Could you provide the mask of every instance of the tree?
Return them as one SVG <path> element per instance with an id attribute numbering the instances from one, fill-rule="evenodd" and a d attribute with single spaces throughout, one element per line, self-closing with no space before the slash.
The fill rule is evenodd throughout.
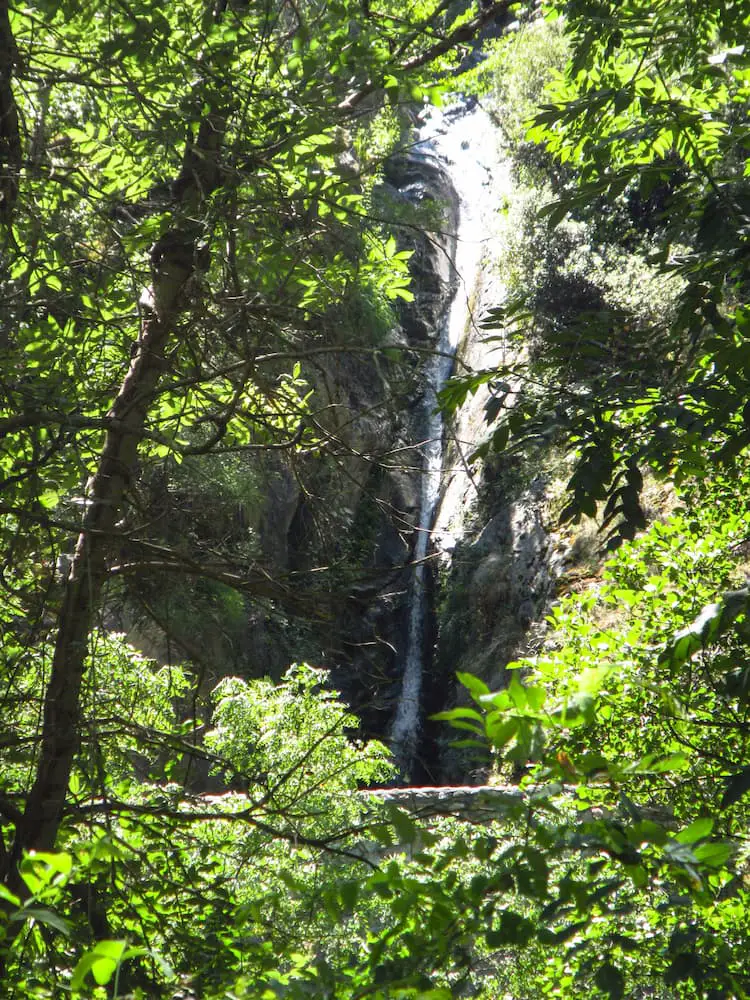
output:
<path id="1" fill-rule="evenodd" d="M 307 386 L 294 362 L 304 341 L 324 351 L 324 312 L 356 283 L 361 287 L 404 289 L 404 257 L 367 216 L 367 179 L 353 178 L 337 158 L 349 142 L 343 129 L 362 130 L 382 99 L 416 98 L 482 28 L 511 6 L 504 0 L 453 17 L 444 3 L 415 3 L 407 12 L 387 4 L 368 10 L 356 3 L 182 3 L 164 10 L 149 3 L 0 6 L 0 202 L 4 259 L 0 455 L 6 672 L 16 678 L 28 668 L 44 676 L 38 749 L 35 734 L 23 760 L 33 778 L 20 778 L 3 797 L 2 879 L 11 896 L 25 898 L 30 889 L 18 870 L 25 851 L 51 851 L 68 812 L 72 763 L 89 751 L 81 701 L 99 654 L 90 646 L 106 582 L 154 562 L 167 572 L 202 572 L 245 590 L 287 599 L 287 589 L 245 566 L 239 574 L 224 561 L 205 566 L 148 538 L 139 488 L 157 461 L 207 453 L 319 447 L 318 424 L 308 418 Z M 9 923 L 6 934 L 11 942 L 21 923 Z"/>
<path id="2" fill-rule="evenodd" d="M 747 199 L 746 130 L 743 111 L 748 101 L 748 54 L 743 42 L 746 15 L 741 4 L 612 3 L 548 5 L 548 17 L 564 16 L 572 57 L 564 75 L 555 80 L 527 135 L 551 157 L 550 182 L 556 195 L 541 213 L 552 229 L 568 216 L 576 220 L 598 218 L 614 237 L 625 243 L 641 227 L 644 251 L 669 276 L 683 282 L 679 307 L 669 329 L 623 327 L 624 317 L 592 309 L 553 330 L 533 373 L 545 389 L 506 415 L 500 396 L 490 415 L 503 417 L 487 450 L 521 447 L 536 436 L 560 432 L 578 455 L 565 517 L 592 514 L 602 501 L 613 547 L 644 526 L 639 496 L 646 467 L 679 483 L 692 476 L 707 476 L 714 462 L 728 467 L 746 447 L 744 331 L 747 325 Z M 521 300 L 508 303 L 487 321 L 487 328 L 529 325 Z M 511 372 L 478 373 L 475 379 L 501 383 Z M 459 397 L 477 382 L 454 385 Z"/>

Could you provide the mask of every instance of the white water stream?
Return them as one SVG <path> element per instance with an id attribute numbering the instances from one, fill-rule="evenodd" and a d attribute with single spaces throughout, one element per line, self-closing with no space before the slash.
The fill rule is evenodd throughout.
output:
<path id="1" fill-rule="evenodd" d="M 437 395 L 452 371 L 454 354 L 465 332 L 470 316 L 470 303 L 486 243 L 491 237 L 498 206 L 491 203 L 490 187 L 493 165 L 497 162 L 496 133 L 486 113 L 477 106 L 468 111 L 460 105 L 446 112 L 431 110 L 420 133 L 418 146 L 410 158 L 436 160 L 443 164 L 458 195 L 459 212 L 453 268 L 457 279 L 457 289 L 436 334 L 435 347 L 440 353 L 429 359 L 424 368 L 424 412 L 425 442 L 421 447 L 423 469 L 417 537 L 413 553 L 414 571 L 410 595 L 407 641 L 403 661 L 402 687 L 390 735 L 391 747 L 403 777 L 408 777 L 417 751 L 420 728 L 426 638 L 425 631 L 429 609 L 426 560 L 433 545 L 433 525 L 440 496 L 443 461 L 443 419 L 437 408 Z"/>

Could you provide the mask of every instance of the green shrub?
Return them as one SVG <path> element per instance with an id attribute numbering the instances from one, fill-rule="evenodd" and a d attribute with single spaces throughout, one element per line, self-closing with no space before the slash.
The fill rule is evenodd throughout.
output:
<path id="1" fill-rule="evenodd" d="M 500 38 L 487 48 L 488 55 L 480 64 L 461 78 L 462 89 L 479 95 L 483 102 L 487 102 L 498 125 L 505 145 L 513 151 L 524 143 L 528 123 L 542 102 L 544 90 L 549 80 L 564 68 L 569 52 L 569 44 L 562 32 L 562 20 L 535 20 Z"/>

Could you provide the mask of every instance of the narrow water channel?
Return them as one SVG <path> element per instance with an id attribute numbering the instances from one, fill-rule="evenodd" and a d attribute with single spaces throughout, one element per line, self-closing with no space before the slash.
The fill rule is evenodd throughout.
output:
<path id="1" fill-rule="evenodd" d="M 459 207 L 454 256 L 452 262 L 455 292 L 440 322 L 434 340 L 436 352 L 424 365 L 424 441 L 421 446 L 422 468 L 419 515 L 412 559 L 414 567 L 410 591 L 408 625 L 403 656 L 402 686 L 390 734 L 391 747 L 402 776 L 408 779 L 418 749 L 422 719 L 423 688 L 429 671 L 431 658 L 426 631 L 429 618 L 429 556 L 434 550 L 433 527 L 440 496 L 443 465 L 443 419 L 437 408 L 437 395 L 451 373 L 455 355 L 470 319 L 471 298 L 489 231 L 488 219 L 497 207 L 488 203 L 491 165 L 495 158 L 495 132 L 487 116 L 478 106 L 458 105 L 446 112 L 432 111 L 423 126 L 411 160 L 438 161 L 449 176 L 458 198 Z"/>

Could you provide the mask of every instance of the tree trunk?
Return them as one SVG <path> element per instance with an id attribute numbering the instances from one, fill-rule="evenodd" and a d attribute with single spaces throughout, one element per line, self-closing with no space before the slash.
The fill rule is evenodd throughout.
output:
<path id="1" fill-rule="evenodd" d="M 181 308 L 182 290 L 195 269 L 196 243 L 194 227 L 174 227 L 152 249 L 153 282 L 144 311 L 141 333 L 128 371 L 107 416 L 112 423 L 106 435 L 98 466 L 86 488 L 84 517 L 58 615 L 56 640 L 50 679 L 45 693 L 41 748 L 34 781 L 21 818 L 17 824 L 13 848 L 5 864 L 4 881 L 17 895 L 25 892 L 16 867 L 24 850 L 53 850 L 63 814 L 73 761 L 80 746 L 81 694 L 90 632 L 108 573 L 108 559 L 117 540 L 117 525 L 129 485 L 135 472 L 138 448 L 151 405 L 157 393 L 160 378 L 170 365 L 166 355 L 169 340 Z M 217 185 L 213 161 L 211 181 L 192 172 L 191 197 L 201 199 Z M 196 158 L 192 147 L 185 157 Z M 217 130 L 210 130 L 214 142 Z"/>
<path id="2" fill-rule="evenodd" d="M 50 680 L 45 695 L 41 751 L 34 783 L 30 792 L 22 820 L 17 829 L 14 850 L 16 861 L 24 849 L 49 850 L 53 848 L 67 792 L 72 762 L 79 746 L 80 695 L 90 631 L 107 573 L 107 556 L 111 547 L 124 495 L 134 470 L 138 446 L 149 407 L 154 397 L 160 375 L 165 368 L 164 353 L 171 327 L 170 321 L 152 314 L 145 321 L 137 351 L 108 416 L 118 421 L 118 429 L 107 432 L 99 465 L 87 488 L 85 515 L 70 569 L 58 618 L 58 627 Z"/>
<path id="3" fill-rule="evenodd" d="M 19 56 L 11 29 L 9 17 L 9 9 L 7 0 L 0 0 L 0 221 L 9 226 L 18 191 L 18 180 L 22 162 L 22 148 L 19 127 L 18 113 L 11 84 L 14 67 L 19 63 Z"/>

